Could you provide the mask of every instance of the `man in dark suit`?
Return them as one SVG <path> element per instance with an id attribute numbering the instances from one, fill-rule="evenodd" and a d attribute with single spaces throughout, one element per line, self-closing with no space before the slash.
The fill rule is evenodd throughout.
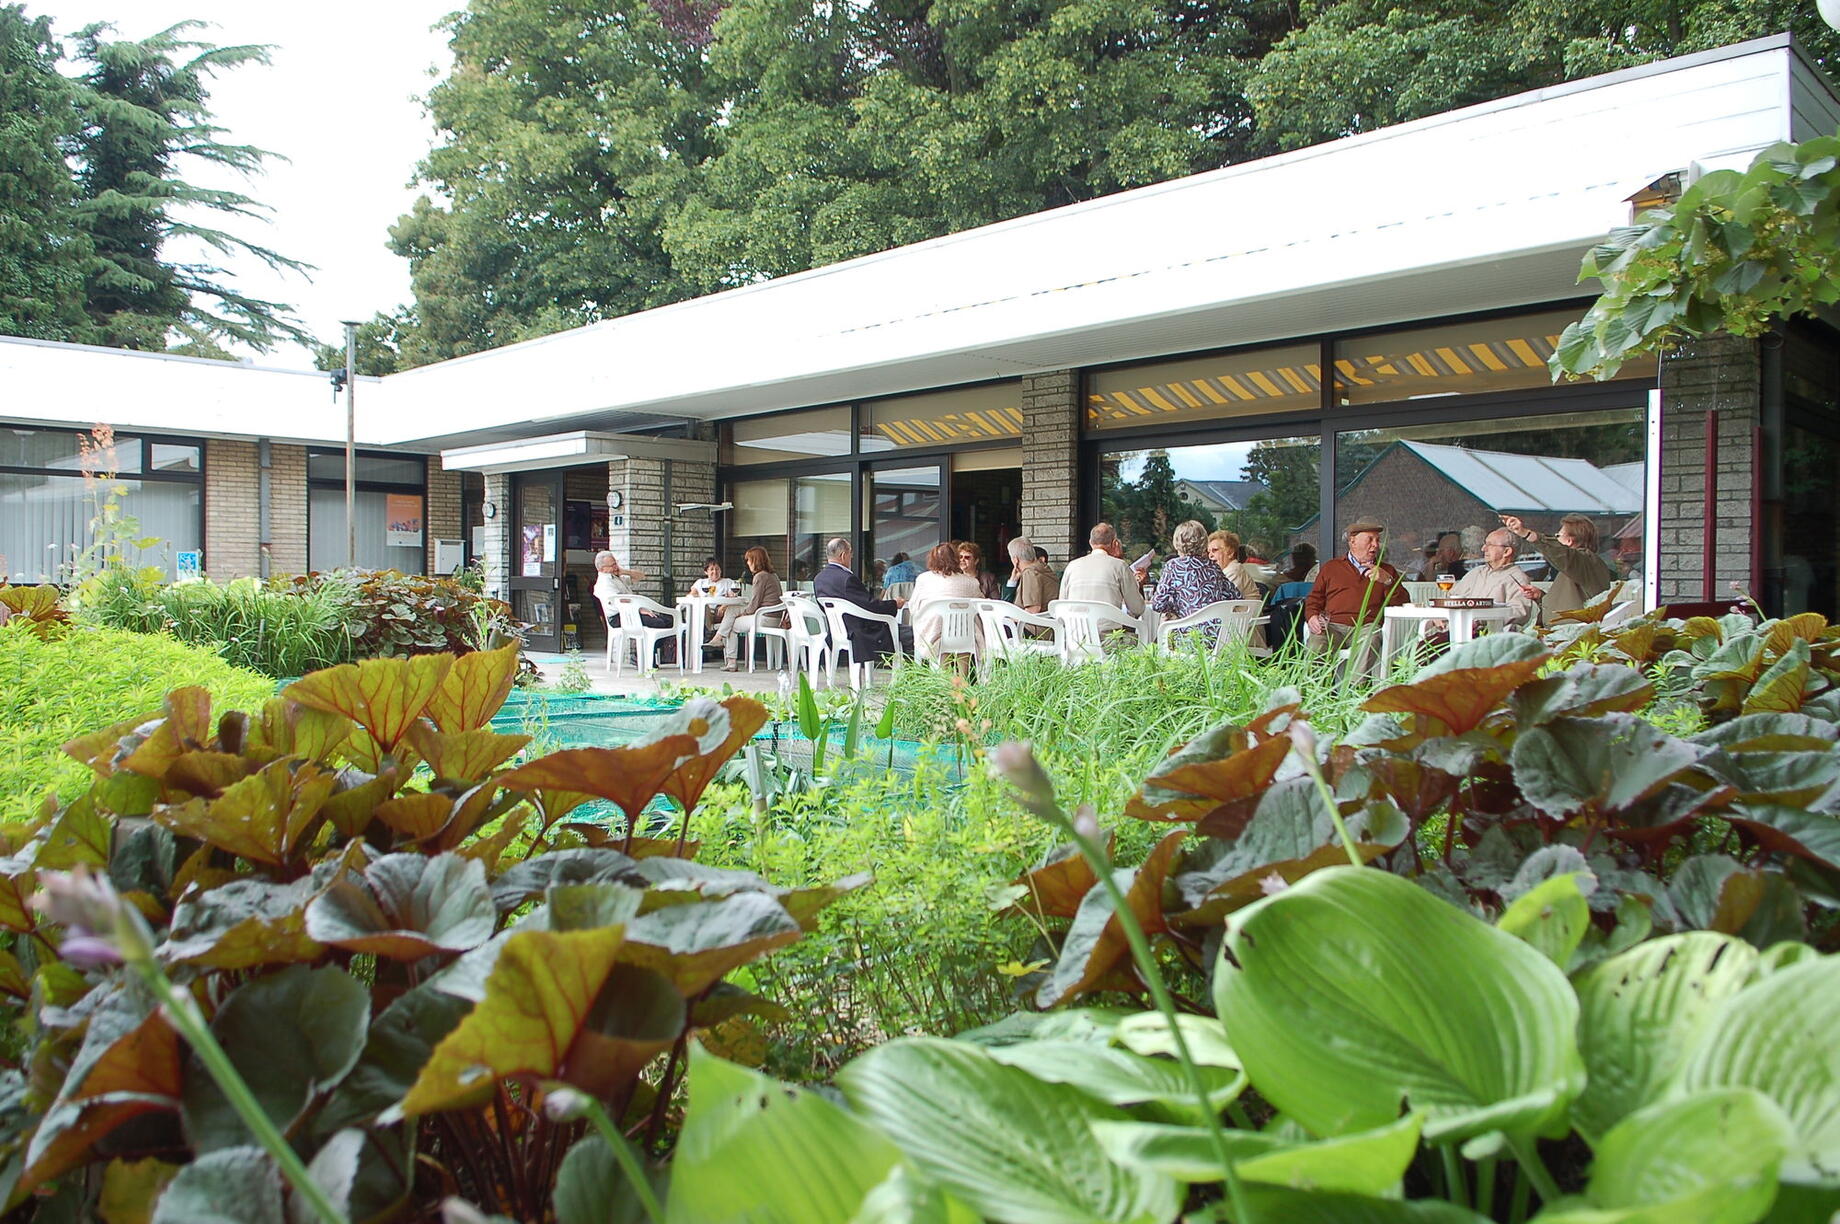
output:
<path id="1" fill-rule="evenodd" d="M 840 599 L 869 611 L 890 616 L 906 602 L 901 599 L 874 599 L 866 587 L 851 569 L 852 549 L 848 539 L 837 537 L 827 542 L 827 563 L 813 579 L 813 590 L 816 597 Z M 853 618 L 845 618 L 851 656 L 856 661 L 871 662 L 883 655 L 892 653 L 893 648 L 887 626 Z M 903 646 L 910 649 L 910 631 L 902 626 Z"/>

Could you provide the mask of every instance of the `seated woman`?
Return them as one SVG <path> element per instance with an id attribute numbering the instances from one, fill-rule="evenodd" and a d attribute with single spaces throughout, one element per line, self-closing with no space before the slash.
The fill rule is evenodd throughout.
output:
<path id="1" fill-rule="evenodd" d="M 1207 555 L 1209 536 L 1205 526 L 1191 519 L 1179 525 L 1173 533 L 1172 540 L 1176 554 L 1164 563 L 1150 606 L 1157 611 L 1173 618 L 1185 617 L 1214 602 L 1242 598 L 1238 588 L 1225 575 L 1218 564 Z M 1204 631 L 1209 643 L 1215 639 L 1215 626 L 1209 625 Z"/>
<path id="2" fill-rule="evenodd" d="M 960 568 L 962 554 L 950 541 L 935 546 L 927 556 L 927 569 L 916 578 L 910 604 L 913 609 L 914 648 L 917 655 L 928 658 L 935 657 L 935 647 L 941 635 L 941 619 L 938 613 L 927 611 L 926 602 L 944 599 L 978 599 L 984 597 L 977 579 Z"/>
<path id="3" fill-rule="evenodd" d="M 955 545 L 959 569 L 963 573 L 972 577 L 978 584 L 980 593 L 976 598 L 993 599 L 1004 599 L 1002 585 L 994 574 L 985 569 L 981 547 L 972 541 L 960 541 Z"/>
<path id="4" fill-rule="evenodd" d="M 703 576 L 692 583 L 688 593 L 691 598 L 704 597 L 730 598 L 739 596 L 741 586 L 737 581 L 724 577 L 722 564 L 718 558 L 713 556 L 706 558 L 703 567 Z"/>
<path id="5" fill-rule="evenodd" d="M 744 562 L 751 576 L 745 605 L 728 607 L 710 644 L 722 646 L 724 657 L 724 671 L 736 671 L 739 667 L 739 653 L 743 636 L 757 625 L 778 628 L 784 624 L 783 613 L 765 613 L 765 609 L 780 605 L 783 601 L 783 588 L 772 567 L 769 555 L 763 547 L 756 546 L 748 549 L 744 556 Z"/>

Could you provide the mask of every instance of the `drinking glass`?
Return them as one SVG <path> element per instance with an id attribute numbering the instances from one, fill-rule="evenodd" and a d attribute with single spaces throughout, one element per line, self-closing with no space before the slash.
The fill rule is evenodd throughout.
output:
<path id="1" fill-rule="evenodd" d="M 1455 581 L 1455 575 L 1447 573 L 1441 573 L 1436 576 L 1435 581 L 1441 592 L 1448 593 L 1454 585 Z"/>

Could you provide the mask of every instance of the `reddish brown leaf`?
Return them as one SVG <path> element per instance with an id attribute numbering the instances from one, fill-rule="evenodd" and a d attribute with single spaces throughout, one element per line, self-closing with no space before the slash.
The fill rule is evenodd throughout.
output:
<path id="1" fill-rule="evenodd" d="M 393 752 L 414 723 L 435 698 L 455 662 L 452 655 L 440 654 L 397 658 L 371 659 L 314 672 L 290 685 L 284 696 L 307 706 L 348 717 L 367 730 L 382 750 Z"/>
<path id="2" fill-rule="evenodd" d="M 633 823 L 651 800 L 661 792 L 666 780 L 680 763 L 697 752 L 697 740 L 688 734 L 673 734 L 619 748 L 580 748 L 558 751 L 499 776 L 500 786 L 528 793 L 546 789 L 584 793 L 614 802 Z"/>
<path id="3" fill-rule="evenodd" d="M 228 787 L 248 776 L 255 769 L 255 763 L 244 757 L 227 753 L 201 750 L 183 753 L 173 760 L 164 772 L 163 780 L 169 791 L 214 798 Z"/>
<path id="4" fill-rule="evenodd" d="M 1130 956 L 1127 938 L 1106 893 L 1101 890 L 1094 893 L 1076 916 L 1063 945 L 1061 957 L 1036 995 L 1036 1004 L 1045 1008 L 1090 991 Z M 1137 869 L 1124 899 L 1147 935 L 1168 930 L 1162 903 L 1164 884 L 1190 831 L 1185 829 L 1166 834 Z"/>
<path id="5" fill-rule="evenodd" d="M 1191 909 L 1169 915 L 1170 925 L 1190 928 L 1216 928 L 1231 913 L 1264 897 L 1279 884 L 1288 885 L 1315 871 L 1348 864 L 1348 855 L 1340 842 L 1336 841 L 1319 847 L 1303 858 L 1266 863 L 1216 885 L 1200 904 Z M 1387 852 L 1391 847 L 1363 842 L 1356 847 L 1365 863 Z"/>
<path id="6" fill-rule="evenodd" d="M 182 805 L 156 809 L 152 816 L 156 823 L 253 861 L 278 866 L 286 861 L 309 831 L 335 784 L 334 776 L 308 764 L 297 769 L 282 759 L 228 788 L 217 799 L 194 799 Z"/>
<path id="7" fill-rule="evenodd" d="M 36 890 L 36 872 L 28 869 L 13 875 L 0 876 L 0 928 L 22 933 L 36 929 L 35 913 L 28 904 L 30 898 Z"/>
<path id="8" fill-rule="evenodd" d="M 470 784 L 482 780 L 495 768 L 513 756 L 531 741 L 532 736 L 501 734 L 486 730 L 445 733 L 425 722 L 418 722 L 408 732 L 407 741 L 429 765 L 438 778 Z"/>
<path id="9" fill-rule="evenodd" d="M 767 722 L 768 712 L 758 700 L 735 694 L 719 704 L 728 712 L 729 731 L 722 743 L 711 752 L 697 754 L 682 762 L 665 780 L 662 790 L 685 811 L 692 810 L 720 768 Z M 700 740 L 706 733 L 707 727 L 695 721 L 686 731 Z"/>
<path id="10" fill-rule="evenodd" d="M 1070 919 L 1076 915 L 1081 900 L 1099 881 L 1076 846 L 1064 845 L 1053 851 L 1044 865 L 1024 873 L 1014 883 L 1028 888 L 1028 894 L 1017 901 L 1016 907 L 1039 918 L 1053 917 Z M 1108 835 L 1107 848 L 1108 858 L 1115 843 L 1115 835 Z"/>
<path id="11" fill-rule="evenodd" d="M 1452 735 L 1462 735 L 1476 728 L 1516 689 L 1543 666 L 1546 656 L 1506 663 L 1486 668 L 1461 668 L 1385 689 L 1368 698 L 1362 708 L 1370 712 L 1415 714 L 1438 720 Z"/>
<path id="12" fill-rule="evenodd" d="M 1377 755 L 1363 764 L 1378 786 L 1378 793 L 1391 797 L 1416 826 L 1452 799 L 1461 784 L 1461 779 L 1445 771 L 1404 756 Z"/>
<path id="13" fill-rule="evenodd" d="M 515 642 L 496 650 L 471 652 L 457 657 L 425 711 L 440 730 L 449 734 L 473 731 L 484 728 L 503 705 L 517 674 L 519 658 L 519 646 Z"/>
<path id="14" fill-rule="evenodd" d="M 1291 747 L 1287 738 L 1270 739 L 1213 760 L 1183 763 L 1151 775 L 1126 805 L 1125 814 L 1140 819 L 1162 822 L 1194 822 L 1215 814 L 1225 806 L 1235 810 L 1254 802 L 1268 787 Z"/>
<path id="15" fill-rule="evenodd" d="M 108 727 L 71 740 L 60 746 L 63 752 L 91 769 L 102 778 L 115 772 L 122 739 L 139 727 L 159 718 L 157 713 L 150 714 L 116 723 Z"/>
<path id="16" fill-rule="evenodd" d="M 260 715 L 251 725 L 246 749 L 249 755 L 270 759 L 276 756 L 294 756 L 323 763 L 354 729 L 351 720 L 342 715 L 314 708 L 277 696 L 266 703 Z"/>

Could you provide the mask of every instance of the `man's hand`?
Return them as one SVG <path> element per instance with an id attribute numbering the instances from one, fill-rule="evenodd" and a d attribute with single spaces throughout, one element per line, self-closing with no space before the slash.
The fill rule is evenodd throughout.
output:
<path id="1" fill-rule="evenodd" d="M 1326 634 L 1326 616 L 1319 613 L 1308 618 L 1305 625 L 1311 634 L 1321 635 Z"/>
<path id="2" fill-rule="evenodd" d="M 1141 587 L 1147 579 L 1147 567 L 1132 567 L 1131 571 L 1137 584 Z"/>
<path id="3" fill-rule="evenodd" d="M 1537 533 L 1528 530 L 1518 516 L 1504 514 L 1499 516 L 1502 525 L 1511 533 L 1525 540 L 1533 541 L 1537 540 Z"/>
<path id="4" fill-rule="evenodd" d="M 894 600 L 897 609 L 904 607 L 908 601 L 906 597 L 896 597 Z"/>

